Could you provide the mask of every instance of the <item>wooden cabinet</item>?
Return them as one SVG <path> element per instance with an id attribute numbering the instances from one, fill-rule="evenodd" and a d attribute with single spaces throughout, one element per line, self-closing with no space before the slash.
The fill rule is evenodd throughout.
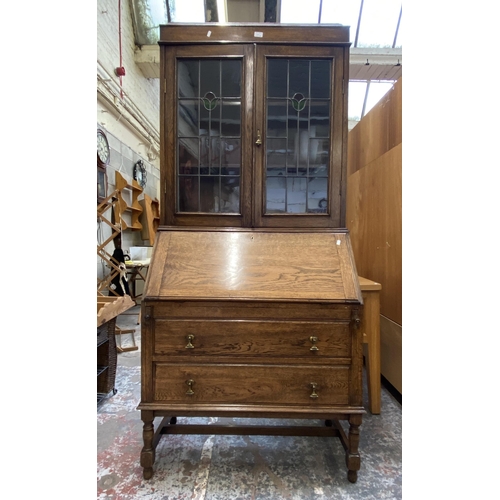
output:
<path id="1" fill-rule="evenodd" d="M 169 25 L 161 27 L 161 155 L 162 211 L 142 303 L 142 388 L 140 405 L 144 443 L 141 459 L 145 479 L 152 477 L 156 446 L 160 433 L 209 433 L 329 435 L 339 437 L 345 449 L 349 480 L 355 483 L 360 465 L 358 445 L 362 413 L 362 339 L 358 327 L 362 311 L 362 300 L 345 219 L 345 172 L 349 28 L 341 26 L 295 27 L 274 25 Z M 306 427 L 276 426 L 271 429 L 256 425 L 240 427 L 176 425 L 176 416 L 194 416 L 323 419 L 327 425 Z M 155 429 L 154 419 L 163 415 L 163 422 Z"/>
<path id="2" fill-rule="evenodd" d="M 341 26 L 293 27 L 276 26 L 185 26 L 172 24 L 161 28 L 161 77 L 164 87 L 160 126 L 162 135 L 161 170 L 165 183 L 163 225 L 179 225 L 242 227 L 345 228 L 345 190 L 347 119 L 348 50 L 349 28 Z"/>

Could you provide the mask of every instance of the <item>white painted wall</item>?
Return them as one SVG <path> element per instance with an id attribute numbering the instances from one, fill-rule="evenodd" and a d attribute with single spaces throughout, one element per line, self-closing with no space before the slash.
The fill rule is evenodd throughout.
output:
<path id="1" fill-rule="evenodd" d="M 126 71 L 126 75 L 122 79 L 122 87 L 124 92 L 134 103 L 157 130 L 159 130 L 159 79 L 146 79 L 134 62 L 135 45 L 130 6 L 129 0 L 97 0 L 97 61 L 111 77 L 115 83 L 119 84 L 120 78 L 114 74 L 115 68 L 120 66 L 120 44 L 118 8 L 121 4 L 121 32 L 122 64 Z"/>
<path id="2" fill-rule="evenodd" d="M 97 127 L 103 129 L 107 136 L 111 149 L 111 157 L 107 172 L 109 194 L 115 189 L 115 171 L 119 171 L 131 184 L 133 176 L 133 167 L 137 160 L 142 159 L 147 171 L 147 183 L 144 191 L 151 197 L 160 199 L 159 168 L 159 79 L 146 79 L 134 60 L 135 45 L 130 5 L 129 0 L 97 0 L 97 100 L 96 115 Z M 122 249 L 127 250 L 133 246 L 148 246 L 148 242 L 143 241 L 141 231 L 125 230 L 122 234 Z M 106 240 L 111 233 L 109 226 L 98 222 L 97 229 L 97 237 L 98 243 Z M 100 279 L 110 271 L 97 256 L 97 275 Z M 115 69 L 122 65 L 127 73 L 121 78 L 115 74 Z M 105 247 L 108 253 L 113 254 L 114 246 L 112 242 Z M 121 63 L 120 60 L 120 41 L 121 43 Z"/>

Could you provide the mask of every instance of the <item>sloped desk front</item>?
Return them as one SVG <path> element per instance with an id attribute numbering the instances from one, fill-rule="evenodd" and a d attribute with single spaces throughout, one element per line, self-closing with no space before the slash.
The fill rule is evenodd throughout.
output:
<path id="1" fill-rule="evenodd" d="M 358 446 L 362 413 L 362 338 L 359 328 L 362 300 L 348 232 L 321 232 L 238 230 L 193 230 L 171 229 L 158 232 L 142 303 L 142 388 L 140 405 L 144 443 L 140 458 L 145 479 L 152 477 L 156 446 L 162 433 L 223 434 L 273 434 L 338 436 L 345 449 L 349 480 L 355 483 L 360 465 Z M 326 421 L 318 426 L 264 426 L 176 425 L 176 416 L 319 419 Z M 159 416 L 165 417 L 155 431 L 153 420 Z M 348 422 L 347 430 L 340 424 L 343 419 Z"/>

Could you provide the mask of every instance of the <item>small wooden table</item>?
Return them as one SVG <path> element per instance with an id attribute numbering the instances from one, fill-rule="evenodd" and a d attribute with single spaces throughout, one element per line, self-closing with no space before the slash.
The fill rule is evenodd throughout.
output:
<path id="1" fill-rule="evenodd" d="M 382 287 L 380 283 L 358 276 L 359 282 L 364 304 L 364 310 L 361 322 L 360 328 L 363 335 L 363 343 L 367 345 L 367 355 L 366 359 L 369 405 L 369 409 L 372 414 L 380 414 L 381 408 L 381 375 L 380 352 L 380 291 Z"/>
<path id="2" fill-rule="evenodd" d="M 133 260 L 124 261 L 127 269 L 127 278 L 129 282 L 129 287 L 132 299 L 137 302 L 137 299 L 142 297 L 142 293 L 138 294 L 136 288 L 136 281 L 141 280 L 145 283 L 150 263 L 150 259 L 144 260 Z"/>

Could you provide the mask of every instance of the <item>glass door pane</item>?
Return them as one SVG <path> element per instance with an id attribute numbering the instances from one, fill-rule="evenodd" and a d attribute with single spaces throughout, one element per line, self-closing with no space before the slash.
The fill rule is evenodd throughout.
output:
<path id="1" fill-rule="evenodd" d="M 331 117 L 332 59 L 286 58 L 267 58 L 266 119 L 265 192 L 265 214 L 303 214 L 326 213 L 328 205 L 329 163 Z"/>
<path id="2" fill-rule="evenodd" d="M 241 143 L 242 59 L 210 58 L 178 58 L 177 63 L 177 163 L 176 168 L 177 192 L 176 211 L 182 213 L 240 214 Z"/>

